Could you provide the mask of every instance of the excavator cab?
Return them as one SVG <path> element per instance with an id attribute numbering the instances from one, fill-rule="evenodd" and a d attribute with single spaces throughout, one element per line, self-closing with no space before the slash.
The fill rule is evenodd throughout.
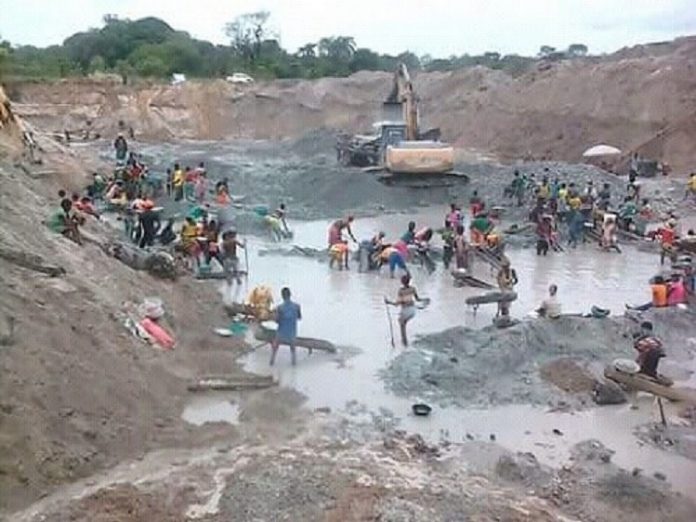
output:
<path id="1" fill-rule="evenodd" d="M 406 125 L 402 122 L 394 121 L 382 121 L 374 124 L 376 133 L 380 138 L 382 157 L 387 147 L 397 145 L 407 139 L 407 130 Z"/>

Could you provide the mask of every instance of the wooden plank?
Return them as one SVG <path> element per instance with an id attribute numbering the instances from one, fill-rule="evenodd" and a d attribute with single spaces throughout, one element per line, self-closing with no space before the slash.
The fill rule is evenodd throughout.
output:
<path id="1" fill-rule="evenodd" d="M 482 280 L 468 274 L 462 269 L 454 269 L 451 273 L 456 282 L 457 281 L 473 287 L 485 289 L 491 289 L 495 288 L 494 285 Z"/>
<path id="2" fill-rule="evenodd" d="M 221 391 L 233 391 L 256 390 L 269 388 L 278 384 L 271 378 L 262 377 L 254 380 L 236 378 L 216 377 L 205 377 L 190 383 L 187 387 L 188 391 L 195 392 L 212 390 Z"/>
<path id="3" fill-rule="evenodd" d="M 616 382 L 627 386 L 636 390 L 645 391 L 670 400 L 675 401 L 685 402 L 696 405 L 696 389 L 670 386 L 666 386 L 643 374 L 631 374 L 617 370 L 612 366 L 606 366 L 604 372 L 604 376 Z"/>

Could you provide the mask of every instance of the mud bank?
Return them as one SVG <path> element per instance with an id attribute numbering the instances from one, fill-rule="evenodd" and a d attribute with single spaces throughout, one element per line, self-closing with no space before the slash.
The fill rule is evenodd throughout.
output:
<path id="1" fill-rule="evenodd" d="M 464 407 L 497 404 L 520 403 L 556 406 L 566 404 L 585 404 L 591 401 L 593 378 L 600 379 L 603 366 L 615 358 L 634 358 L 631 333 L 637 330 L 636 323 L 623 318 L 598 319 L 577 317 L 563 317 L 557 320 L 529 319 L 503 331 L 491 326 L 478 330 L 459 327 L 418 338 L 414 350 L 408 350 L 397 356 L 381 374 L 388 388 L 398 395 L 423 397 L 441 404 L 453 404 Z M 679 361 L 682 357 L 691 359 L 677 344 L 670 354 Z M 576 360 L 577 366 L 547 364 L 559 359 Z M 552 383 L 560 384 L 566 381 L 565 389 L 575 393 L 565 393 Z M 667 331 L 666 323 L 660 323 L 659 329 Z"/>

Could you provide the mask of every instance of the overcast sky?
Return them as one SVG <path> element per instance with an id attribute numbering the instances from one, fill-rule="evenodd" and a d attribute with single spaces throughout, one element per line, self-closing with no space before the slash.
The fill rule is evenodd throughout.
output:
<path id="1" fill-rule="evenodd" d="M 323 36 L 342 35 L 354 36 L 358 45 L 381 52 L 394 54 L 407 49 L 422 54 L 444 57 L 454 54 L 477 54 L 488 50 L 506 53 L 535 54 L 543 43 L 562 49 L 573 43 L 585 43 L 593 53 L 613 51 L 627 45 L 665 40 L 696 33 L 696 0 L 350 0 L 0 0 L 0 35 L 14 44 L 50 45 L 59 43 L 72 33 L 101 25 L 102 16 L 107 13 L 134 19 L 146 16 L 160 17 L 176 29 L 185 30 L 198 38 L 224 44 L 223 24 L 240 14 L 263 9 L 270 11 L 273 28 L 279 33 L 282 45 L 291 51 L 308 42 L 314 42 Z"/>

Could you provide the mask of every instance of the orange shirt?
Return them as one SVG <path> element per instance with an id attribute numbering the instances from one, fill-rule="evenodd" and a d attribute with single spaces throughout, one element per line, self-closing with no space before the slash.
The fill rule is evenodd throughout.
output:
<path id="1" fill-rule="evenodd" d="M 666 284 L 651 284 L 652 298 L 652 303 L 654 307 L 663 307 L 667 306 L 668 302 L 667 296 L 668 294 L 668 288 Z"/>

